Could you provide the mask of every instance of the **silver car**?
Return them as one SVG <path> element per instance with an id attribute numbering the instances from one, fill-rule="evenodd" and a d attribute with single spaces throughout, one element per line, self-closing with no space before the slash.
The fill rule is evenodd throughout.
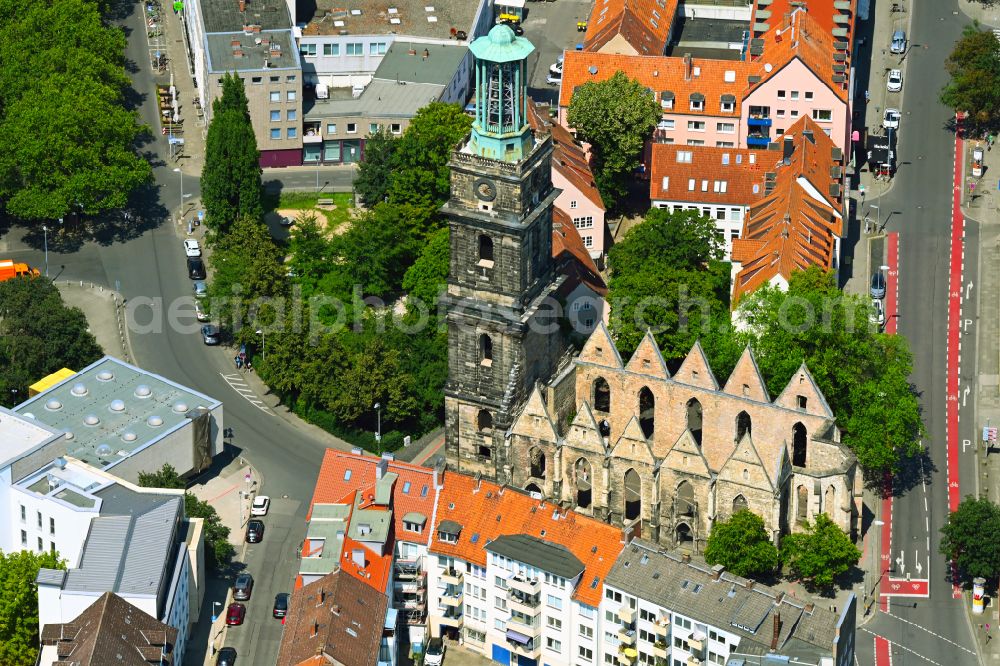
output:
<path id="1" fill-rule="evenodd" d="M 254 582 L 252 576 L 247 573 L 240 573 L 237 577 L 233 586 L 233 598 L 238 601 L 246 601 L 250 599 L 252 592 Z"/>
<path id="2" fill-rule="evenodd" d="M 897 30 L 893 33 L 890 47 L 890 51 L 895 54 L 903 54 L 906 50 L 906 45 L 907 43 L 905 30 Z"/>

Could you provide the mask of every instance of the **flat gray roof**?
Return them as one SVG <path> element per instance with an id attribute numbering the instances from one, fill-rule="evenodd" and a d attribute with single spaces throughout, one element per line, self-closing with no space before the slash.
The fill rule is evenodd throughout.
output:
<path id="1" fill-rule="evenodd" d="M 303 36 L 338 35 L 344 31 L 351 35 L 370 35 L 393 34 L 450 39 L 452 30 L 460 30 L 472 35 L 473 22 L 484 0 L 392 0 L 388 3 L 363 0 L 315 0 L 315 12 L 311 18 L 301 11 L 296 18 L 299 23 L 304 23 Z"/>
<path id="2" fill-rule="evenodd" d="M 422 44 L 414 42 L 396 40 L 389 48 L 375 72 L 373 78 L 412 83 L 425 83 L 446 86 L 454 79 L 455 74 L 467 57 L 469 49 L 463 45 Z M 428 55 L 424 57 L 425 51 Z"/>
<path id="3" fill-rule="evenodd" d="M 199 2 L 206 33 L 227 32 L 242 32 L 245 25 L 259 25 L 262 30 L 273 30 L 288 29 L 292 27 L 286 4 L 283 0 L 248 0 L 246 12 L 240 12 L 238 0 L 189 0 Z"/>
<path id="4" fill-rule="evenodd" d="M 168 569 L 173 559 L 176 543 L 176 528 L 183 515 L 183 500 L 179 496 L 160 496 L 160 501 L 145 510 L 128 515 L 102 516 L 93 520 L 81 554 L 79 568 L 67 571 L 64 590 L 94 593 L 113 592 L 124 594 L 158 597 L 172 571 Z"/>
<path id="5" fill-rule="evenodd" d="M 529 565 L 542 570 L 570 580 L 575 578 L 585 570 L 584 564 L 570 551 L 565 546 L 524 534 L 500 536 L 486 545 L 486 550 Z"/>
<path id="6" fill-rule="evenodd" d="M 419 109 L 439 99 L 444 89 L 443 85 L 413 83 L 405 84 L 374 78 L 359 98 L 342 98 L 334 99 L 334 89 L 331 89 L 331 99 L 319 100 L 303 105 L 306 119 L 338 118 L 355 116 L 408 119 L 413 117 Z"/>
<path id="7" fill-rule="evenodd" d="M 393 518 L 392 512 L 381 510 L 373 510 L 355 509 L 352 515 L 347 535 L 351 538 L 358 541 L 385 543 L 388 537 Z"/>
<path id="8" fill-rule="evenodd" d="M 241 32 L 214 33 L 206 35 L 208 63 L 208 71 L 215 73 L 234 71 L 266 71 L 288 69 L 300 69 L 299 55 L 291 29 L 248 34 Z"/>
<path id="9" fill-rule="evenodd" d="M 36 421 L 57 432 L 65 433 L 67 454 L 99 468 L 104 468 L 151 444 L 189 421 L 186 415 L 192 409 L 201 406 L 211 409 L 222 403 L 217 400 L 114 358 L 107 356 L 80 371 L 75 375 L 17 406 L 14 411 L 23 416 L 32 415 Z"/>
<path id="10" fill-rule="evenodd" d="M 0 470 L 29 453 L 61 435 L 61 431 L 56 430 L 36 420 L 20 415 L 13 411 L 0 407 Z"/>

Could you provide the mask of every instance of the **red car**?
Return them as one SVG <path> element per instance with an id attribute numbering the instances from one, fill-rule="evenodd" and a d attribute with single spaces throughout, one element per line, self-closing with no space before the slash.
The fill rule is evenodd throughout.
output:
<path id="1" fill-rule="evenodd" d="M 246 612 L 246 606 L 240 603 L 231 603 L 228 607 L 227 611 L 226 624 L 230 626 L 234 626 L 243 624 Z"/>

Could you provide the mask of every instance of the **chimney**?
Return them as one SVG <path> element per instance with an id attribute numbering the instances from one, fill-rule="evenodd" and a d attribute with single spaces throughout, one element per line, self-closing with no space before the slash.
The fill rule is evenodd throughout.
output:
<path id="1" fill-rule="evenodd" d="M 782 590 L 776 593 L 774 604 L 779 605 L 782 601 L 785 594 Z"/>
<path id="2" fill-rule="evenodd" d="M 692 67 L 693 69 L 692 57 L 690 53 L 685 53 L 683 57 L 685 81 L 690 81 L 692 77 Z"/>
<path id="3" fill-rule="evenodd" d="M 416 56 L 416 50 L 411 46 L 408 50 L 408 55 L 412 56 Z"/>
<path id="4" fill-rule="evenodd" d="M 724 570 L 724 566 L 720 564 L 712 566 L 712 581 L 719 581 Z"/>
<path id="5" fill-rule="evenodd" d="M 783 164 L 786 166 L 790 164 L 790 161 L 794 151 L 794 136 L 789 135 L 785 135 L 783 143 Z"/>
<path id="6" fill-rule="evenodd" d="M 388 461 L 384 458 L 379 460 L 376 466 L 376 480 L 381 479 L 387 470 Z"/>
<path id="7" fill-rule="evenodd" d="M 811 602 L 810 602 L 805 605 L 804 610 L 807 613 L 811 613 L 813 612 L 815 608 L 815 604 Z"/>
<path id="8" fill-rule="evenodd" d="M 773 652 L 777 647 L 781 626 L 780 613 L 775 612 L 773 616 L 773 630 L 770 648 Z"/>
<path id="9" fill-rule="evenodd" d="M 331 613 L 337 616 L 341 615 L 339 614 L 341 609 L 339 604 L 333 604 L 331 607 Z"/>
<path id="10" fill-rule="evenodd" d="M 352 560 L 355 565 L 362 569 L 365 567 L 366 563 L 364 552 L 362 549 L 352 549 Z"/>
<path id="11" fill-rule="evenodd" d="M 480 489 L 481 485 L 481 480 L 482 476 L 481 472 L 477 472 L 474 479 L 475 481 L 475 486 L 472 493 L 478 493 Z"/>
<path id="12" fill-rule="evenodd" d="M 744 582 L 744 588 L 748 590 L 752 590 L 755 584 L 755 581 L 748 579 Z"/>
<path id="13" fill-rule="evenodd" d="M 276 58 L 281 56 L 281 52 L 280 45 L 275 44 L 270 46 L 269 53 L 270 56 Z"/>
<path id="14" fill-rule="evenodd" d="M 428 49 L 426 47 L 423 52 L 422 60 L 426 60 L 428 59 L 430 54 Z"/>
<path id="15" fill-rule="evenodd" d="M 685 553 L 683 554 L 682 555 L 682 562 L 687 564 L 691 562 L 691 557 L 689 553 Z"/>
<path id="16" fill-rule="evenodd" d="M 242 58 L 244 55 L 242 49 L 238 48 L 234 48 L 232 54 L 234 58 Z"/>
<path id="17" fill-rule="evenodd" d="M 385 452 L 381 454 L 381 458 L 389 462 L 394 461 L 394 454 L 390 452 Z"/>
<path id="18" fill-rule="evenodd" d="M 444 467 L 443 460 L 438 460 L 433 469 L 433 487 L 436 489 L 441 489 L 443 485 Z"/>

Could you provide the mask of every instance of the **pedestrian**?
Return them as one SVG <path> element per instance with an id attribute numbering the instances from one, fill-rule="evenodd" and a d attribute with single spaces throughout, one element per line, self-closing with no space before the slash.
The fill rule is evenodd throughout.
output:
<path id="1" fill-rule="evenodd" d="M 250 360 L 248 360 L 246 364 L 247 369 L 251 374 L 253 371 L 252 364 Z"/>
<path id="2" fill-rule="evenodd" d="M 865 99 L 866 103 L 870 101 L 870 94 L 868 90 L 866 90 L 865 93 Z"/>
<path id="3" fill-rule="evenodd" d="M 235 355 L 237 356 L 234 356 L 234 363 L 237 369 L 240 369 L 241 362 L 240 361 L 239 355 Z"/>

